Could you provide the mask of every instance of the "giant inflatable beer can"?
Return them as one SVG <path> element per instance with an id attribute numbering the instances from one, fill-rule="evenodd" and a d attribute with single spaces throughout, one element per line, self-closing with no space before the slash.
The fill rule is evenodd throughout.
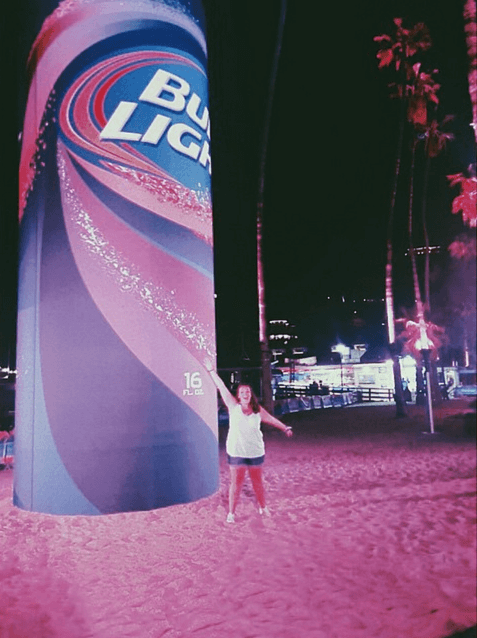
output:
<path id="1" fill-rule="evenodd" d="M 206 359 L 215 359 L 215 342 L 209 110 L 207 104 L 206 46 L 201 8 L 197 2 L 171 5 L 157 0 L 64 0 L 44 19 L 28 58 L 29 89 L 23 129 L 20 181 L 21 256 L 20 260 L 14 502 L 22 509 L 58 514 L 94 514 L 147 510 L 192 501 L 213 494 L 218 486 L 217 393 L 203 366 Z"/>

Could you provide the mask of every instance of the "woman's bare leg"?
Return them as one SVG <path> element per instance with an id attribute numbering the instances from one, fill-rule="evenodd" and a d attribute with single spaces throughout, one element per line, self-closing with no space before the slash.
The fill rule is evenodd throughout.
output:
<path id="1" fill-rule="evenodd" d="M 248 466 L 249 473 L 252 483 L 253 488 L 259 504 L 261 508 L 266 508 L 265 492 L 262 477 L 262 466 Z"/>
<path id="2" fill-rule="evenodd" d="M 245 479 L 246 471 L 246 466 L 230 466 L 230 475 L 229 500 L 229 513 L 234 514 L 241 490 Z"/>

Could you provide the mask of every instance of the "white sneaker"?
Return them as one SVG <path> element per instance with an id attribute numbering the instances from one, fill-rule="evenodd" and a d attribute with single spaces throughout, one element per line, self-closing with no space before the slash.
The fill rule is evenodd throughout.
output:
<path id="1" fill-rule="evenodd" d="M 226 520 L 227 523 L 234 523 L 235 521 L 235 515 L 232 513 L 228 513 Z"/>
<path id="2" fill-rule="evenodd" d="M 259 513 L 260 515 L 271 516 L 271 513 L 267 506 L 266 506 L 263 508 L 259 507 Z"/>

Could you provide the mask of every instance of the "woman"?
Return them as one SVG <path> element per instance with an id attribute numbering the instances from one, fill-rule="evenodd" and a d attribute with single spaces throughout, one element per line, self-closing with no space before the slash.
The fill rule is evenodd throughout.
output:
<path id="1" fill-rule="evenodd" d="M 226 449 L 231 479 L 229 491 L 229 511 L 226 519 L 228 523 L 235 523 L 235 511 L 239 496 L 244 482 L 247 468 L 259 505 L 259 513 L 269 515 L 270 513 L 266 505 L 264 488 L 262 478 L 262 466 L 265 454 L 263 436 L 260 427 L 261 421 L 273 426 L 284 432 L 288 437 L 292 437 L 292 428 L 284 424 L 266 411 L 258 402 L 249 384 L 239 384 L 235 398 L 208 361 L 205 365 L 218 389 L 229 412 L 229 429 L 226 442 Z"/>

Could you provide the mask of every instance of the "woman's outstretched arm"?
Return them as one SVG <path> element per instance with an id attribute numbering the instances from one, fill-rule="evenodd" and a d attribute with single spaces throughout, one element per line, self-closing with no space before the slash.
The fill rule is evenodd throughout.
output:
<path id="1" fill-rule="evenodd" d="M 289 426 L 287 426 L 278 419 L 272 415 L 261 406 L 260 407 L 260 417 L 262 422 L 266 423 L 275 427 L 282 431 L 290 438 L 293 434 L 292 428 Z"/>
<path id="2" fill-rule="evenodd" d="M 220 377 L 214 369 L 212 364 L 207 358 L 204 363 L 204 367 L 206 368 L 209 373 L 219 392 L 226 406 L 229 410 L 236 405 L 237 405 L 237 401 Z"/>

